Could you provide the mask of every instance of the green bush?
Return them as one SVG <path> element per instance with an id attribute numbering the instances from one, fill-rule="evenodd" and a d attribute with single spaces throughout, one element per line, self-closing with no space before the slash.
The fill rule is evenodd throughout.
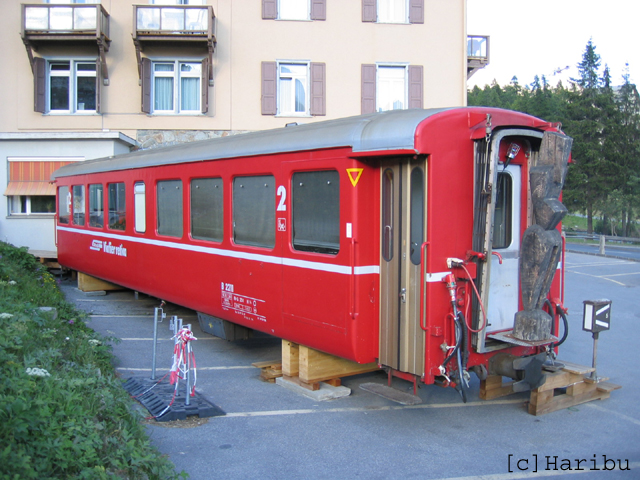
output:
<path id="1" fill-rule="evenodd" d="M 135 412 L 132 401 L 122 387 L 112 367 L 112 356 L 108 341 L 86 326 L 82 314 L 64 299 L 53 276 L 22 248 L 22 250 L 0 242 L 0 478 L 13 479 L 77 478 L 82 479 L 124 478 L 131 479 L 167 479 L 185 477 L 185 472 L 178 476 L 171 462 L 152 447 L 140 422 L 141 414 Z M 56 311 L 45 311 L 39 307 L 54 307 Z"/>

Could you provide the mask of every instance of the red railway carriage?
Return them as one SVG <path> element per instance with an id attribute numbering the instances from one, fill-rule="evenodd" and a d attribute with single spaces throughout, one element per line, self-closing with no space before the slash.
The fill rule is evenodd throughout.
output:
<path id="1" fill-rule="evenodd" d="M 531 385 L 537 380 L 526 378 L 524 364 L 541 364 L 541 355 L 555 346 L 562 296 L 560 221 L 565 211 L 559 199 L 571 142 L 552 124 L 520 113 L 490 108 L 455 108 L 451 109 L 394 111 L 226 137 L 67 165 L 54 173 L 58 194 L 57 233 L 59 262 L 66 267 L 200 311 L 204 329 L 216 322 L 258 330 L 359 363 L 376 362 L 404 378 L 461 385 L 468 369 L 483 374 L 504 371 Z"/>

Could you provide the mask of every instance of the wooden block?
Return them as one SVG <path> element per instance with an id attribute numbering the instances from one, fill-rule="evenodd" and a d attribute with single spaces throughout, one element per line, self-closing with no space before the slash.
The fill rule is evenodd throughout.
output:
<path id="1" fill-rule="evenodd" d="M 332 386 L 337 387 L 341 386 L 341 380 L 340 378 L 337 378 L 333 379 L 329 379 L 324 382 Z"/>
<path id="2" fill-rule="evenodd" d="M 554 390 L 548 390 L 540 392 L 536 391 L 532 391 L 530 398 L 530 403 L 536 406 L 544 405 L 548 403 L 553 399 L 554 395 Z"/>
<path id="3" fill-rule="evenodd" d="M 299 345 L 289 341 L 282 339 L 282 367 L 283 375 L 291 377 L 299 376 Z"/>
<path id="4" fill-rule="evenodd" d="M 81 291 L 86 292 L 102 291 L 123 290 L 124 288 L 120 286 L 86 274 L 78 271 L 78 287 Z"/>
<path id="5" fill-rule="evenodd" d="M 583 375 L 569 372 L 563 370 L 558 372 L 546 373 L 545 372 L 546 382 L 535 390 L 540 391 L 552 390 L 556 388 L 568 387 L 573 384 L 584 381 Z"/>
<path id="6" fill-rule="evenodd" d="M 252 366 L 259 368 L 278 367 L 282 368 L 282 363 L 278 360 L 272 360 L 274 361 L 270 361 L 258 362 L 252 363 Z"/>
<path id="7" fill-rule="evenodd" d="M 537 415 L 541 415 L 580 404 L 588 402 L 593 400 L 609 398 L 610 394 L 609 392 L 602 392 L 598 390 L 592 384 L 589 389 L 577 395 L 569 395 L 565 394 L 554 396 L 548 401 L 543 403 L 539 402 L 536 403 L 530 402 L 528 410 L 530 414 Z"/>
<path id="8" fill-rule="evenodd" d="M 490 400 L 508 395 L 513 393 L 513 381 L 503 383 L 503 379 L 502 376 L 496 375 L 489 375 L 486 379 L 481 381 L 479 395 L 482 400 Z"/>
<path id="9" fill-rule="evenodd" d="M 302 381 L 308 383 L 314 383 L 341 377 L 374 371 L 379 369 L 378 364 L 374 362 L 366 364 L 360 364 L 356 362 L 338 357 L 301 345 L 299 347 L 299 376 Z M 285 363 L 283 355 L 283 373 Z"/>
<path id="10" fill-rule="evenodd" d="M 607 382 L 601 382 L 597 384 L 596 385 L 596 389 L 602 392 L 609 392 L 622 388 L 620 385 L 614 384 Z"/>
<path id="11" fill-rule="evenodd" d="M 320 385 L 319 382 L 310 383 L 302 381 L 299 377 L 291 377 L 283 374 L 283 378 L 288 381 L 296 384 L 302 387 L 311 391 L 316 391 L 320 389 Z"/>
<path id="12" fill-rule="evenodd" d="M 570 386 L 567 388 L 566 393 L 568 395 L 578 395 L 583 393 L 589 389 L 589 384 L 584 382 L 580 382 Z"/>

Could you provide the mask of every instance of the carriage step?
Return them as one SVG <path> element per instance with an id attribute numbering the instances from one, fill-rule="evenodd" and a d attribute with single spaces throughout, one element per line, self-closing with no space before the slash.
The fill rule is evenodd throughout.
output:
<path id="1" fill-rule="evenodd" d="M 365 383 L 360 385 L 361 389 L 380 396 L 387 399 L 403 405 L 414 405 L 421 404 L 422 400 L 419 396 L 404 392 L 401 391 L 386 385 L 375 383 Z"/>

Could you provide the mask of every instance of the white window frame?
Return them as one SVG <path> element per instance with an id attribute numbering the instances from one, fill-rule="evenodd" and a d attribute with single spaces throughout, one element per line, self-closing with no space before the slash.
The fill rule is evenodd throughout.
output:
<path id="1" fill-rule="evenodd" d="M 151 113 L 158 115 L 202 115 L 202 83 L 203 79 L 202 70 L 202 59 L 156 59 L 151 61 Z M 160 109 L 156 108 L 156 77 L 173 78 L 173 91 L 172 96 L 173 108 L 169 109 Z M 195 109 L 185 110 L 181 109 L 182 97 L 183 93 L 181 81 L 182 78 L 196 78 L 198 81 L 198 87 L 196 90 L 196 96 L 197 104 Z M 160 64 L 173 64 L 173 71 L 156 71 L 156 66 Z M 196 73 L 181 71 L 181 65 L 191 64 L 197 67 Z"/>
<path id="2" fill-rule="evenodd" d="M 310 61 L 286 61 L 277 61 L 277 112 L 276 116 L 297 117 L 310 117 Z M 296 93 L 295 84 L 295 80 L 301 80 L 305 89 L 305 110 L 302 112 L 295 112 L 295 105 Z M 304 76 L 297 74 L 282 74 L 282 67 L 286 66 L 299 66 L 304 67 L 305 71 Z M 288 93 L 282 84 L 285 79 L 292 79 L 292 87 L 289 92 L 290 96 L 291 109 L 284 108 L 286 105 L 284 101 L 284 96 Z"/>
<path id="3" fill-rule="evenodd" d="M 162 5 L 206 5 L 206 0 L 149 0 L 149 4 Z"/>
<path id="4" fill-rule="evenodd" d="M 44 0 L 44 3 L 55 4 L 100 4 L 102 0 Z"/>
<path id="5" fill-rule="evenodd" d="M 408 72 L 409 68 L 409 64 L 405 63 L 397 64 L 399 63 L 385 63 L 383 64 L 376 64 L 376 111 L 379 112 L 390 110 L 394 110 L 396 108 L 387 108 L 383 109 L 382 106 L 384 103 L 388 103 L 389 100 L 382 98 L 386 92 L 383 86 L 384 82 L 389 80 L 381 78 L 381 74 L 386 70 L 397 69 L 398 71 L 402 70 L 404 74 L 403 82 L 404 96 L 402 109 L 407 109 L 409 104 L 409 90 L 408 86 L 409 76 Z"/>
<path id="6" fill-rule="evenodd" d="M 96 73 L 97 58 L 49 58 L 46 62 L 46 113 L 55 115 L 58 114 L 67 115 L 71 114 L 76 115 L 94 115 L 98 113 L 96 109 L 89 110 L 77 108 L 78 104 L 78 78 L 93 78 L 95 85 L 97 72 Z M 51 79 L 54 77 L 64 77 L 68 78 L 68 84 L 69 96 L 67 109 L 52 109 L 51 86 Z M 51 70 L 54 64 L 69 63 L 69 70 Z M 93 70 L 78 70 L 79 64 L 89 64 L 93 65 Z M 97 108 L 98 98 L 98 93 L 96 90 L 95 95 L 96 95 L 95 102 Z"/>
<path id="7" fill-rule="evenodd" d="M 53 202 L 53 212 L 31 212 L 31 201 L 34 196 L 26 195 L 15 195 L 7 197 L 8 201 L 8 210 L 9 216 L 14 217 L 37 216 L 49 216 L 53 217 L 55 214 L 55 196 L 47 195 L 45 196 L 51 198 Z M 25 211 L 22 211 L 22 205 L 21 198 L 25 197 Z M 14 208 L 17 204 L 18 208 Z"/>
<path id="8" fill-rule="evenodd" d="M 287 20 L 310 21 L 311 10 L 310 5 L 310 0 L 278 0 L 277 12 L 278 12 L 278 20 Z M 301 5 L 304 4 L 304 7 Z"/>
<path id="9" fill-rule="evenodd" d="M 409 0 L 377 0 L 377 23 L 409 24 L 409 13 L 410 9 Z M 393 10 L 403 7 L 404 7 L 404 16 L 401 11 L 394 14 Z M 386 11 L 385 8 L 387 8 L 391 11 Z"/>

